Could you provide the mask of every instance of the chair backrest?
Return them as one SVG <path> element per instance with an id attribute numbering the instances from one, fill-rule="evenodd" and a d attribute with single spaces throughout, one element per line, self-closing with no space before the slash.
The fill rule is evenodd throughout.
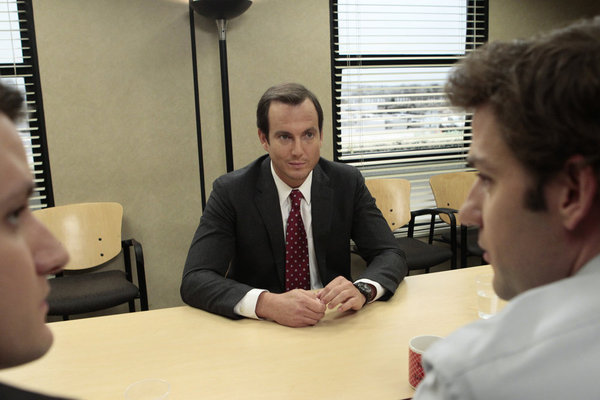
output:
<path id="1" fill-rule="evenodd" d="M 463 171 L 434 175 L 430 177 L 430 184 L 435 200 L 437 207 L 453 208 L 459 210 L 464 202 L 477 176 L 475 171 Z M 446 223 L 450 223 L 448 216 L 441 214 L 440 216 Z M 456 223 L 460 226 L 460 221 L 456 213 Z"/>
<path id="2" fill-rule="evenodd" d="M 69 252 L 70 259 L 64 270 L 76 270 L 85 269 L 97 266 L 106 262 L 117 256 L 121 250 L 121 231 L 123 208 L 119 203 L 109 202 L 99 203 L 82 203 L 53 207 L 34 211 L 34 215 L 51 231 Z"/>
<path id="3" fill-rule="evenodd" d="M 407 179 L 393 178 L 375 178 L 366 180 L 366 184 L 372 196 L 375 198 L 377 207 L 380 209 L 391 230 L 394 231 L 409 223 L 411 218 L 410 201 L 410 183 Z"/>

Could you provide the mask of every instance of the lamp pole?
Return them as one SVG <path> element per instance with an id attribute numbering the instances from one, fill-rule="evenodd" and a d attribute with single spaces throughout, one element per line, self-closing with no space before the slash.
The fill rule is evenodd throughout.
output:
<path id="1" fill-rule="evenodd" d="M 223 116 L 226 163 L 227 172 L 233 171 L 233 158 L 232 141 L 231 124 L 230 107 L 229 90 L 228 75 L 227 54 L 226 39 L 227 19 L 216 19 L 219 37 L 220 64 L 221 76 L 222 100 Z"/>
<path id="2" fill-rule="evenodd" d="M 227 172 L 233 171 L 233 157 L 230 106 L 226 40 L 227 20 L 240 15 L 248 9 L 253 2 L 249 0 L 190 0 L 190 6 L 199 14 L 216 20 L 218 30 L 220 59 L 221 79 L 222 99 L 224 132 L 226 163 Z"/>

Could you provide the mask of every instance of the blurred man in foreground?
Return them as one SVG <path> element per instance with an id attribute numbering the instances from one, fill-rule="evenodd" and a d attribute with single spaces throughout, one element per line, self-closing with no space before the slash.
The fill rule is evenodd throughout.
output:
<path id="1" fill-rule="evenodd" d="M 20 115 L 23 104 L 23 99 L 19 92 L 0 83 L 0 282 L 0 368 L 12 367 L 37 359 L 47 352 L 53 341 L 52 333 L 45 323 L 48 307 L 46 300 L 49 290 L 46 275 L 58 273 L 68 260 L 67 252 L 45 227 L 33 216 L 29 208 L 29 199 L 34 187 L 33 178 L 28 165 L 25 152 L 14 123 Z M 0 399 L 56 399 L 37 394 L 0 384 Z"/>
<path id="2" fill-rule="evenodd" d="M 468 157 L 469 163 L 479 171 L 479 176 L 460 212 L 462 222 L 479 227 L 479 244 L 485 250 L 484 259 L 493 266 L 495 292 L 510 303 L 495 317 L 468 325 L 432 346 L 423 359 L 426 377 L 418 388 L 414 399 L 597 399 L 600 388 L 596 370 L 600 362 L 600 295 L 600 39 L 600 21 L 598 17 L 531 40 L 488 44 L 462 61 L 448 79 L 447 91 L 452 104 L 473 110 L 473 138 Z"/>

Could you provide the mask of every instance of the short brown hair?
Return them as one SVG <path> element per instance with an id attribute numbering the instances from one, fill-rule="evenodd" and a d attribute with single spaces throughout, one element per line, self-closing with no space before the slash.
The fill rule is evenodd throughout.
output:
<path id="1" fill-rule="evenodd" d="M 269 122 L 268 115 L 271 103 L 275 101 L 291 105 L 298 105 L 304 102 L 307 98 L 311 100 L 316 109 L 318 117 L 318 123 L 319 133 L 322 134 L 323 118 L 323 111 L 319 102 L 316 96 L 302 85 L 295 83 L 285 83 L 270 87 L 264 94 L 259 101 L 257 108 L 257 126 L 266 136 L 268 142 L 269 138 Z"/>
<path id="2" fill-rule="evenodd" d="M 502 138 L 517 158 L 532 175 L 536 185 L 526 199 L 526 204 L 530 209 L 545 209 L 543 190 L 546 183 L 560 171 L 571 156 L 580 154 L 594 167 L 597 177 L 600 177 L 600 17 L 580 21 L 565 28 L 523 41 L 489 43 L 465 58 L 451 74 L 446 86 L 446 91 L 452 104 L 469 109 L 486 104 L 490 104 L 501 128 Z"/>
<path id="3" fill-rule="evenodd" d="M 22 117 L 23 111 L 23 106 L 24 98 L 20 91 L 12 86 L 6 84 L 0 81 L 0 113 L 4 113 L 8 118 L 15 122 Z"/>

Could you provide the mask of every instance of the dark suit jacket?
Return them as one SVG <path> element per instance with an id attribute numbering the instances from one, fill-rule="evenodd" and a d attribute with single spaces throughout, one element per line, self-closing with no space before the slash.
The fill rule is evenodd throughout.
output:
<path id="1" fill-rule="evenodd" d="M 14 387 L 10 386 L 0 383 L 0 399 L 5 400 L 68 400 L 65 398 L 60 397 L 55 397 L 32 392 Z"/>
<path id="2" fill-rule="evenodd" d="M 191 245 L 184 269 L 181 290 L 182 299 L 189 305 L 232 318 L 240 318 L 233 311 L 234 306 L 253 288 L 266 289 L 275 293 L 284 292 L 285 254 L 283 223 L 277 189 L 270 169 L 270 158 L 266 154 L 245 167 L 222 176 L 216 180 Z M 365 185 L 363 175 L 355 168 L 344 164 L 331 162 L 321 158 L 312 173 L 311 203 L 313 238 L 318 268 L 323 286 L 339 275 L 351 280 L 350 239 L 354 240 L 360 254 L 369 264 L 360 278 L 368 278 L 380 283 L 388 292 L 383 299 L 390 298 L 407 272 L 406 261 L 382 215 Z"/>

